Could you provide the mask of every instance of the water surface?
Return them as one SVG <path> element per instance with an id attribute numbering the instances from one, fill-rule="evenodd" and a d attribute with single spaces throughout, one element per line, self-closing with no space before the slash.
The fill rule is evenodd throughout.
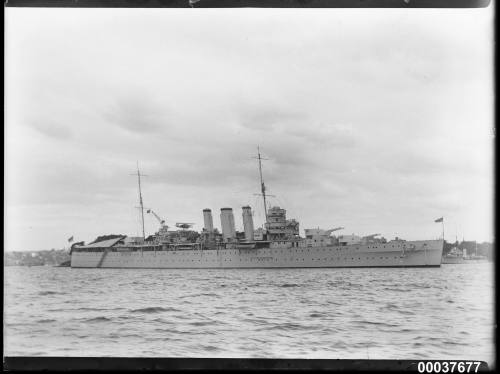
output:
<path id="1" fill-rule="evenodd" d="M 79 269 L 48 267 L 5 267 L 4 355 L 54 356 L 213 357 L 221 357 L 385 359 L 457 359 L 484 360 L 491 364 L 494 356 L 493 330 L 494 326 L 493 264 L 444 265 L 440 268 L 302 269 L 204 269 L 200 270 L 140 269 Z"/>

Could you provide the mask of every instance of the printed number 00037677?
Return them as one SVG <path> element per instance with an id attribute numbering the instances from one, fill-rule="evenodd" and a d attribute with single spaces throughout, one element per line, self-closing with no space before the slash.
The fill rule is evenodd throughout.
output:
<path id="1" fill-rule="evenodd" d="M 420 361 L 417 366 L 418 372 L 421 373 L 469 373 L 473 372 L 477 373 L 482 361 L 432 361 L 434 362 L 428 361 L 429 362 Z"/>

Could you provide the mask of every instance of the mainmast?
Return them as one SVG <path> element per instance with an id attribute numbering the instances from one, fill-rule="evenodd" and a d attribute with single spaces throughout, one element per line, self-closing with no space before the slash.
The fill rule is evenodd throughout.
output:
<path id="1" fill-rule="evenodd" d="M 142 229 L 143 240 L 144 238 L 145 240 L 145 235 L 144 216 L 144 209 L 142 196 L 141 185 L 141 176 L 146 176 L 142 174 L 140 174 L 138 162 L 137 163 L 137 173 L 138 181 L 139 199 L 140 207 L 139 207 L 141 211 Z"/>
<path id="2" fill-rule="evenodd" d="M 258 145 L 257 150 L 258 148 L 258 154 L 257 158 L 259 163 L 259 170 L 261 186 L 261 195 L 263 198 L 264 210 L 266 221 L 267 223 L 267 213 L 266 194 L 266 190 L 262 174 L 262 165 L 261 161 L 264 160 L 269 160 L 266 158 L 262 158 L 260 153 L 260 149 Z"/>

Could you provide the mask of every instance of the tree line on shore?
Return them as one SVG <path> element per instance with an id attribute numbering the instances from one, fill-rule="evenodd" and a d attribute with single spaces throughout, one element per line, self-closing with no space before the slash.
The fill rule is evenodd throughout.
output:
<path id="1" fill-rule="evenodd" d="M 494 260 L 495 255 L 494 250 L 494 243 L 485 242 L 479 243 L 475 241 L 465 241 L 459 242 L 458 240 L 454 242 L 450 242 L 444 241 L 443 254 L 444 255 L 448 253 L 454 248 L 458 248 L 461 252 L 465 249 L 468 255 L 476 254 L 482 256 L 486 256 L 490 260 Z"/>

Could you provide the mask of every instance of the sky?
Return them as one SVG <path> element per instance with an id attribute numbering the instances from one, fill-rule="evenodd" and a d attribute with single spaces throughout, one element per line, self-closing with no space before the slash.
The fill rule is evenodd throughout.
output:
<path id="1" fill-rule="evenodd" d="M 4 250 L 34 250 L 66 247 L 68 238 L 89 242 L 103 234 L 141 235 L 136 169 L 139 162 L 144 203 L 172 226 L 177 222 L 193 222 L 197 231 L 203 226 L 202 208 L 212 208 L 215 226 L 220 228 L 220 208 L 233 207 L 237 230 L 242 230 L 242 206 L 249 204 L 254 210 L 255 227 L 261 226 L 264 218 L 257 161 L 257 145 L 266 159 L 262 167 L 270 204 L 287 209 L 287 217 L 299 220 L 301 229 L 345 227 L 341 233 L 366 235 L 378 232 L 390 240 L 397 236 L 408 240 L 440 238 L 442 226 L 433 220 L 444 216 L 445 239 L 493 241 L 493 152 L 494 132 L 493 101 L 493 8 L 480 9 L 76 9 L 5 8 L 5 140 Z M 145 216 L 146 235 L 154 233 L 160 225 L 150 213 Z"/>

